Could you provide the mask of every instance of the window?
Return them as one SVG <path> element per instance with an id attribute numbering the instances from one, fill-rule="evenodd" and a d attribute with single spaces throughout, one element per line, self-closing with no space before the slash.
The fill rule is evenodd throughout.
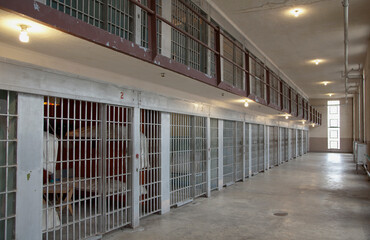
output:
<path id="1" fill-rule="evenodd" d="M 328 101 L 328 149 L 340 149 L 340 101 L 336 100 L 337 101 Z"/>

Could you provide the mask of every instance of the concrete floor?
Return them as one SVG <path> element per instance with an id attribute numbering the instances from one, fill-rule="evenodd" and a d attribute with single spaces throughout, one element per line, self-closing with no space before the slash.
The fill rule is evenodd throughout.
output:
<path id="1" fill-rule="evenodd" d="M 210 198 L 198 198 L 192 203 L 182 207 L 173 209 L 166 215 L 154 215 L 141 219 L 141 226 L 135 230 L 131 229 L 118 230 L 104 237 L 106 239 L 164 239 L 172 240 L 177 239 L 229 239 L 269 239 L 297 239 L 301 240 L 324 239 L 357 239 L 370 239 L 370 183 L 363 173 L 356 174 L 355 167 L 350 154 L 336 154 L 310 153 L 270 170 L 266 173 L 262 173 L 247 180 L 228 187 L 219 192 L 215 191 Z M 274 213 L 287 213 L 287 216 L 275 216 Z"/>

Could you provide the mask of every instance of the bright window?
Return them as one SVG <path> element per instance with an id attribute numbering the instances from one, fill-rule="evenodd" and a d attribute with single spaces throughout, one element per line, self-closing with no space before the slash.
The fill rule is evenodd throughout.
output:
<path id="1" fill-rule="evenodd" d="M 328 149 L 340 149 L 340 101 L 336 100 L 337 101 L 328 101 Z"/>

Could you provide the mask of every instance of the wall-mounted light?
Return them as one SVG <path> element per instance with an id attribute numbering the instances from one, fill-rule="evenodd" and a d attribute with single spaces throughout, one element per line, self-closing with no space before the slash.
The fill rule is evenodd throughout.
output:
<path id="1" fill-rule="evenodd" d="M 294 10 L 293 8 L 290 12 L 293 16 L 298 17 L 303 13 L 303 10 L 299 8 L 295 8 Z"/>
<path id="2" fill-rule="evenodd" d="M 245 99 L 244 107 L 248 107 L 249 105 L 248 101 L 246 100 Z"/>
<path id="3" fill-rule="evenodd" d="M 313 122 L 312 127 L 315 127 L 315 124 Z"/>
<path id="4" fill-rule="evenodd" d="M 331 93 L 328 94 L 330 98 L 331 97 L 334 95 Z"/>
<path id="5" fill-rule="evenodd" d="M 19 38 L 20 42 L 27 43 L 29 42 L 28 28 L 30 28 L 26 25 L 22 25 L 18 26 L 20 27 L 20 33 Z"/>
<path id="6" fill-rule="evenodd" d="M 302 124 L 305 124 L 305 121 L 303 119 Z"/>
<path id="7" fill-rule="evenodd" d="M 326 85 L 330 82 L 325 81 L 323 82 L 322 82 L 324 86 L 328 86 Z"/>
<path id="8" fill-rule="evenodd" d="M 285 119 L 289 119 L 289 116 L 287 115 L 286 114 Z"/>

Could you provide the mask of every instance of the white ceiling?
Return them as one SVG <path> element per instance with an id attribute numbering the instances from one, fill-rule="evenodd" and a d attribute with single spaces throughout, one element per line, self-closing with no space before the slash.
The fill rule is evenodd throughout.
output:
<path id="1" fill-rule="evenodd" d="M 210 4 L 214 4 L 226 14 L 245 35 L 254 42 L 256 46 L 260 49 L 311 98 L 328 98 L 327 93 L 334 93 L 334 96 L 344 96 L 344 80 L 341 76 L 344 69 L 344 22 L 342 0 L 336 0 L 209 0 Z M 365 57 L 370 35 L 370 0 L 349 0 L 349 68 L 357 68 L 359 64 L 364 64 Z M 289 14 L 289 10 L 299 7 L 305 10 L 298 18 Z M 315 59 L 321 59 L 326 60 L 317 66 L 309 61 Z M 325 87 L 319 83 L 326 81 L 333 82 Z"/>

